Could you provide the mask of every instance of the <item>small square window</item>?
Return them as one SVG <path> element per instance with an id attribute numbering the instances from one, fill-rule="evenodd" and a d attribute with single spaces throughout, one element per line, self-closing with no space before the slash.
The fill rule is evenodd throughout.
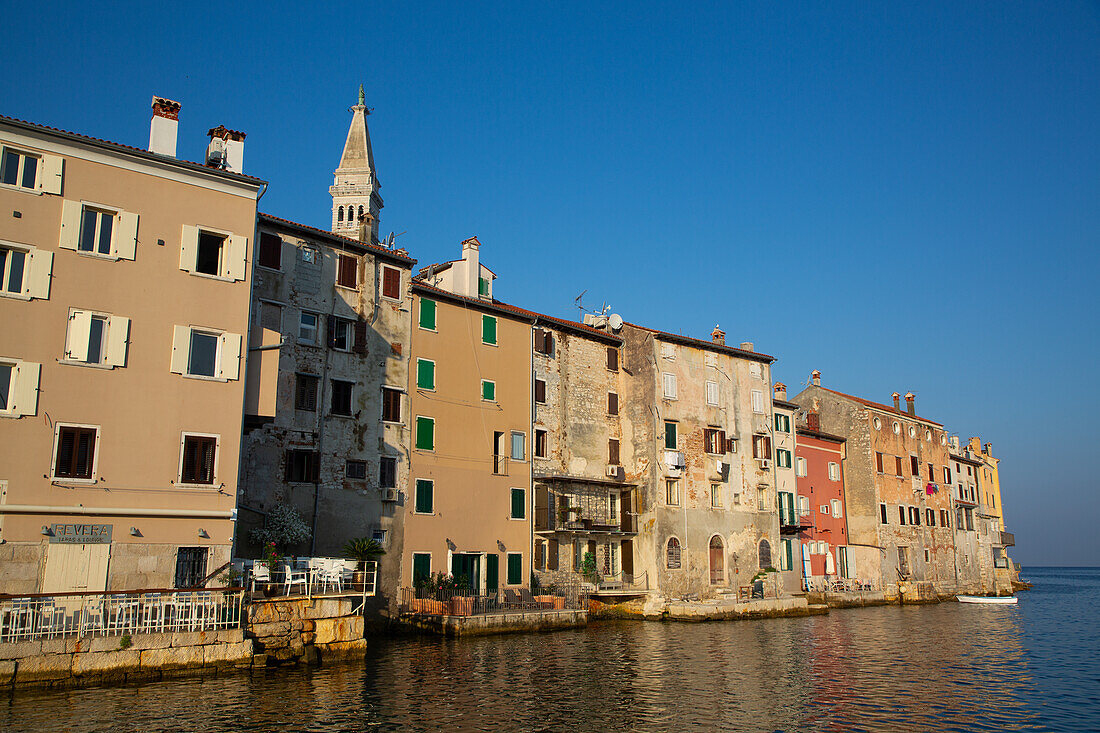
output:
<path id="1" fill-rule="evenodd" d="M 366 477 L 367 463 L 363 460 L 350 460 L 346 460 L 345 474 L 346 478 L 356 480 L 364 480 Z"/>
<path id="2" fill-rule="evenodd" d="M 319 453 L 311 450 L 295 449 L 286 450 L 285 480 L 289 483 L 317 483 L 319 479 L 320 457 Z"/>
<path id="3" fill-rule="evenodd" d="M 511 459 L 519 461 L 525 460 L 525 441 L 526 435 L 522 432 L 511 432 Z"/>
<path id="4" fill-rule="evenodd" d="M 281 268 L 281 256 L 282 240 L 276 235 L 265 232 L 260 234 L 260 243 L 258 259 L 258 264 L 263 267 L 278 270 Z"/>
<path id="5" fill-rule="evenodd" d="M 679 481 L 675 479 L 666 479 L 666 504 L 670 506 L 678 506 L 680 502 Z"/>
<path id="6" fill-rule="evenodd" d="M 534 399 L 536 403 L 542 404 L 546 402 L 546 383 L 544 380 L 536 379 L 534 383 Z"/>
<path id="7" fill-rule="evenodd" d="M 400 390 L 392 387 L 382 387 L 382 418 L 383 422 L 388 422 L 397 423 L 401 422 L 401 407 L 402 399 Z"/>
<path id="8" fill-rule="evenodd" d="M 608 415 L 619 415 L 619 402 L 617 393 L 609 392 L 608 395 Z"/>
<path id="9" fill-rule="evenodd" d="M 485 278 L 479 278 L 478 287 L 478 293 L 480 297 L 487 297 L 489 294 L 489 279 Z"/>
<path id="10" fill-rule="evenodd" d="M 217 376 L 217 369 L 218 335 L 191 329 L 187 374 L 196 376 L 213 377 Z"/>
<path id="11" fill-rule="evenodd" d="M 547 430 L 537 429 L 534 432 L 534 457 L 543 458 L 547 457 Z"/>
<path id="12" fill-rule="evenodd" d="M 222 275 L 222 264 L 227 236 L 200 230 L 198 237 L 197 251 L 195 263 L 195 272 L 216 276 Z"/>
<path id="13" fill-rule="evenodd" d="M 317 402 L 317 391 L 319 379 L 315 376 L 302 374 L 295 374 L 296 383 L 295 406 L 297 410 L 309 411 L 311 412 L 316 410 Z"/>
<path id="14" fill-rule="evenodd" d="M 330 411 L 332 415 L 349 416 L 352 414 L 352 393 L 353 383 L 339 380 L 332 380 L 331 385 L 331 398 Z"/>
<path id="15" fill-rule="evenodd" d="M 217 438 L 210 436 L 185 435 L 183 441 L 180 480 L 182 484 L 190 484 L 213 485 L 215 478 Z"/>
<path id="16" fill-rule="evenodd" d="M 390 456 L 381 456 L 379 466 L 379 486 L 382 488 L 396 488 L 397 484 L 397 461 L 396 457 Z"/>
<path id="17" fill-rule="evenodd" d="M 371 538 L 380 544 L 384 546 L 387 544 L 388 535 L 388 531 L 383 529 L 374 529 L 372 531 Z"/>
<path id="18" fill-rule="evenodd" d="M 496 401 L 495 391 L 496 386 L 495 382 L 488 380 L 481 380 L 481 399 L 487 401 Z"/>
<path id="19" fill-rule="evenodd" d="M 305 345 L 316 345 L 318 342 L 318 332 L 319 316 L 315 313 L 303 311 L 300 317 L 300 323 L 298 337 L 298 343 Z"/>
<path id="20" fill-rule="evenodd" d="M 607 370 L 618 372 L 619 368 L 619 351 L 614 347 L 607 347 Z"/>
<path id="21" fill-rule="evenodd" d="M 329 323 L 330 347 L 336 350 L 343 351 L 351 351 L 355 345 L 355 322 L 346 319 L 330 316 Z"/>
<path id="22" fill-rule="evenodd" d="M 93 479 L 98 429 L 92 428 L 60 425 L 57 430 L 57 439 L 54 472 L 54 478 Z"/>

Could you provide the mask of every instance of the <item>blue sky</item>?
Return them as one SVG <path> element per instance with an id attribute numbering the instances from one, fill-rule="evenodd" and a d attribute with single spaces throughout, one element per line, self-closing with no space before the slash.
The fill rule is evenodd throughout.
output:
<path id="1" fill-rule="evenodd" d="M 1 113 L 142 147 L 148 142 L 149 99 L 155 94 L 182 101 L 179 155 L 198 160 L 209 128 L 221 124 L 247 132 L 245 170 L 271 182 L 261 210 L 327 228 L 330 186 L 359 82 L 366 86 L 374 151 L 385 202 L 381 225 L 424 264 L 457 256 L 461 239 L 478 234 L 484 261 L 498 273 L 497 297 L 552 314 L 576 318 L 573 298 L 585 289 L 588 307 L 606 302 L 628 320 L 705 338 L 717 321 L 735 342 L 749 340 L 778 359 L 775 373 L 796 392 L 815 367 L 827 386 L 887 402 L 893 390 L 916 392 L 918 411 L 966 437 L 979 433 L 1002 459 L 1007 522 L 1018 538 L 1015 558 L 1027 564 L 1100 564 L 1100 501 L 1092 457 L 1100 440 L 1100 390 L 1097 386 L 1100 248 L 1100 6 L 1096 2 L 959 4 L 629 3 L 562 3 L 536 6 L 527 3 L 336 5 L 303 13 L 301 3 L 249 3 L 194 8 L 166 3 L 52 8 L 50 24 L 28 3 L 6 9 L 5 27 L 20 29 L 2 44 Z"/>

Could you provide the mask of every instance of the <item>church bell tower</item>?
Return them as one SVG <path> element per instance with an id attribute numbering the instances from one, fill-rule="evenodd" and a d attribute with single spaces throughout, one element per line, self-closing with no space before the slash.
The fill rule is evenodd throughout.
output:
<path id="1" fill-rule="evenodd" d="M 363 85 L 359 86 L 358 104 L 350 108 L 352 117 L 340 162 L 334 173 L 334 182 L 330 189 L 332 200 L 332 233 L 358 239 L 360 220 L 364 218 L 368 226 L 366 242 L 377 243 L 380 211 L 384 204 L 379 193 L 380 185 L 377 179 L 366 118 L 372 111 L 366 106 Z"/>

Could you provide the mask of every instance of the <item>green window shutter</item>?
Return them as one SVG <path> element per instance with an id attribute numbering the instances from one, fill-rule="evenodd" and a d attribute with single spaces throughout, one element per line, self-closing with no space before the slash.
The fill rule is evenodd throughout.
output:
<path id="1" fill-rule="evenodd" d="M 493 552 L 486 555 L 486 583 L 487 593 L 493 593 L 499 586 L 499 556 Z"/>
<path id="2" fill-rule="evenodd" d="M 414 583 L 423 578 L 426 579 L 430 577 L 430 554 L 424 553 L 413 553 L 413 579 Z"/>
<path id="3" fill-rule="evenodd" d="M 482 380 L 482 399 L 491 401 L 495 401 L 495 383 L 488 380 Z"/>
<path id="4" fill-rule="evenodd" d="M 675 423 L 665 422 L 665 448 L 669 450 L 676 450 L 677 446 L 677 434 L 676 429 L 677 427 Z"/>
<path id="5" fill-rule="evenodd" d="M 522 583 L 522 553 L 509 553 L 507 557 L 507 583 L 510 585 L 518 585 Z"/>
<path id="6" fill-rule="evenodd" d="M 415 511 L 419 513 L 431 513 L 433 510 L 434 496 L 433 498 L 434 486 L 432 480 L 416 479 Z"/>
<path id="7" fill-rule="evenodd" d="M 484 344 L 497 345 L 497 320 L 494 316 L 483 315 L 482 324 L 482 340 Z"/>
<path id="8" fill-rule="evenodd" d="M 513 488 L 511 491 L 511 518 L 516 519 L 524 519 L 526 515 L 526 493 L 524 489 L 520 488 Z"/>
<path id="9" fill-rule="evenodd" d="M 793 544 L 791 540 L 787 540 L 785 544 L 785 551 L 787 570 L 793 569 Z"/>
<path id="10" fill-rule="evenodd" d="M 489 292 L 489 280 L 486 278 L 479 278 L 479 286 L 478 288 L 479 296 L 487 296 Z"/>
<path id="11" fill-rule="evenodd" d="M 434 362 L 428 360 L 418 359 L 417 364 L 417 387 L 421 389 L 435 390 L 435 366 Z"/>
<path id="12" fill-rule="evenodd" d="M 434 450 L 434 432 L 435 422 L 433 418 L 425 417 L 416 417 L 416 427 L 415 446 L 417 449 Z"/>
<path id="13" fill-rule="evenodd" d="M 421 298 L 420 302 L 419 319 L 419 326 L 425 329 L 432 330 L 436 330 L 436 302 L 432 300 Z"/>

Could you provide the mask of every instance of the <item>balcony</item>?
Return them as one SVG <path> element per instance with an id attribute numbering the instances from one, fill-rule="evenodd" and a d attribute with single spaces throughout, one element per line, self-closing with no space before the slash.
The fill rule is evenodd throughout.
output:
<path id="1" fill-rule="evenodd" d="M 1006 547 L 1011 546 L 1015 546 L 1014 534 L 1009 532 L 1001 531 L 1000 536 L 1001 544 Z"/>
<path id="2" fill-rule="evenodd" d="M 813 526 L 809 516 L 802 516 L 792 515 L 787 512 L 780 512 L 780 532 L 783 534 L 796 534 Z"/>
<path id="3" fill-rule="evenodd" d="M 509 457 L 505 455 L 492 454 L 492 471 L 494 475 L 506 476 L 509 475 Z"/>

